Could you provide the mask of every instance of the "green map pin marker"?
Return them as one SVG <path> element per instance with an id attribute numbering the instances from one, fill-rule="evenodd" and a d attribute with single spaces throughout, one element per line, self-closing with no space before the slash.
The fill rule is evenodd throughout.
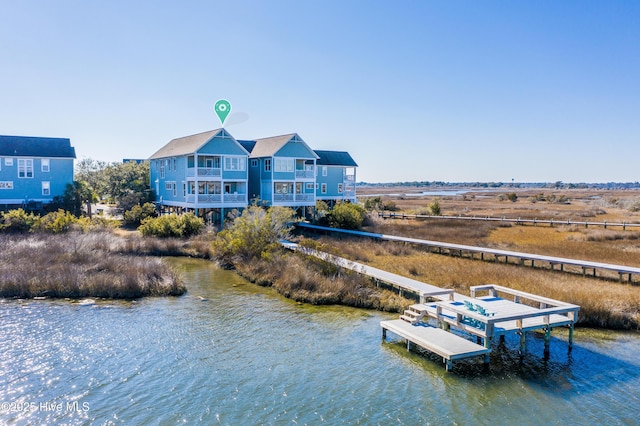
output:
<path id="1" fill-rule="evenodd" d="M 220 120 L 223 126 L 225 120 L 229 114 L 231 110 L 231 106 L 229 102 L 227 100 L 221 99 L 216 102 L 214 108 L 216 113 Z"/>

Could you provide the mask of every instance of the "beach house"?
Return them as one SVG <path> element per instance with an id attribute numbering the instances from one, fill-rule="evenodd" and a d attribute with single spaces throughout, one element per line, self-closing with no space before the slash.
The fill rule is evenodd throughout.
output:
<path id="1" fill-rule="evenodd" d="M 249 153 L 249 198 L 260 205 L 269 206 L 282 206 L 294 208 L 299 214 L 304 215 L 307 207 L 315 208 L 316 198 L 315 186 L 316 172 L 316 162 L 318 156 L 299 135 L 294 133 L 284 135 L 253 140 L 239 141 Z"/>
<path id="2" fill-rule="evenodd" d="M 210 131 L 174 139 L 161 148 L 150 157 L 150 177 L 151 187 L 155 192 L 157 205 L 162 212 L 181 212 L 190 211 L 213 222 L 221 221 L 230 210 L 248 206 L 248 178 L 247 161 L 250 153 L 223 128 Z"/>
<path id="3" fill-rule="evenodd" d="M 62 196 L 66 190 L 67 184 L 73 184 L 75 151 L 68 138 L 33 137 L 15 136 L 0 136 L 0 209 L 8 209 L 20 207 L 32 210 L 40 210 L 43 205 L 51 202 L 55 196 Z"/>
<path id="4" fill-rule="evenodd" d="M 314 150 L 318 157 L 316 164 L 317 168 L 316 179 L 316 198 L 326 202 L 329 206 L 333 206 L 337 202 L 347 201 L 356 203 L 356 172 L 357 164 L 348 152 L 340 151 Z"/>

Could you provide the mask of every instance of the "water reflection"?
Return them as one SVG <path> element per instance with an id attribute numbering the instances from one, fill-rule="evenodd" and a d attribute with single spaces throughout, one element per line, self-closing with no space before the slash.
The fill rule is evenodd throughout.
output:
<path id="1" fill-rule="evenodd" d="M 579 330 L 572 353 L 567 355 L 566 335 L 554 331 L 549 360 L 543 359 L 543 340 L 529 333 L 527 355 L 520 361 L 517 338 L 496 345 L 488 370 L 474 359 L 454 364 L 454 373 L 446 373 L 439 357 L 408 352 L 402 342 L 381 343 L 380 321 L 394 316 L 381 313 L 341 307 L 316 307 L 293 303 L 264 288 L 243 281 L 232 272 L 221 271 L 204 261 L 177 260 L 190 292 L 181 298 L 147 299 L 137 302 L 100 302 L 88 307 L 65 301 L 0 302 L 0 401 L 64 403 L 64 411 L 0 412 L 0 423 L 33 424 L 176 424 L 279 424 L 283 423 L 314 424 L 488 424 L 593 423 L 624 424 L 634 420 L 640 385 L 638 364 L 635 358 L 640 342 L 635 334 L 607 333 L 609 339 Z M 90 410 L 77 412 L 65 410 L 67 401 L 89 404 Z"/>

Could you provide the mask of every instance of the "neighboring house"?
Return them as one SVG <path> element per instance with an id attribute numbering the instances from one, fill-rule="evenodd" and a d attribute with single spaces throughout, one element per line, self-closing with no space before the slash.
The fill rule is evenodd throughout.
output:
<path id="1" fill-rule="evenodd" d="M 37 209 L 52 201 L 55 196 L 62 196 L 66 190 L 67 184 L 73 184 L 75 151 L 68 138 L 28 137 L 16 136 L 0 136 L 0 208 L 7 209 L 19 207 L 25 207 Z"/>
<path id="2" fill-rule="evenodd" d="M 151 186 L 155 191 L 157 205 L 164 211 L 191 211 L 199 216 L 215 222 L 222 221 L 228 210 L 247 207 L 248 201 L 247 193 L 248 183 L 247 161 L 249 154 L 225 129 L 219 129 L 172 140 L 150 157 L 150 178 Z"/>
<path id="3" fill-rule="evenodd" d="M 357 202 L 356 197 L 356 169 L 357 165 L 348 152 L 340 151 L 336 151 L 314 150 L 319 157 L 316 163 L 317 167 L 316 188 L 316 198 L 326 202 L 331 206 L 339 201 L 344 201 Z"/>
<path id="4" fill-rule="evenodd" d="M 315 207 L 316 199 L 315 191 L 316 163 L 318 156 L 296 133 L 248 141 L 239 141 L 250 154 L 249 159 L 249 195 L 251 200 L 265 206 L 281 206 L 292 207 L 304 216 L 306 207 Z"/>

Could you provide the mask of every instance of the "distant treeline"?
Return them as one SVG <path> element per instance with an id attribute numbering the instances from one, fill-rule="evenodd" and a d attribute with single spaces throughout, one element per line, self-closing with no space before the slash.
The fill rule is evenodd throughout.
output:
<path id="1" fill-rule="evenodd" d="M 365 187 L 420 187 L 449 188 L 478 188 L 482 189 L 497 188 L 520 188 L 525 189 L 529 188 L 574 189 L 604 189 L 611 190 L 640 189 L 640 182 L 618 182 L 596 183 L 565 183 L 561 181 L 551 182 L 523 182 L 519 183 L 507 182 L 454 182 L 432 181 L 406 181 L 404 182 L 392 182 L 380 183 L 358 182 L 356 186 Z"/>

